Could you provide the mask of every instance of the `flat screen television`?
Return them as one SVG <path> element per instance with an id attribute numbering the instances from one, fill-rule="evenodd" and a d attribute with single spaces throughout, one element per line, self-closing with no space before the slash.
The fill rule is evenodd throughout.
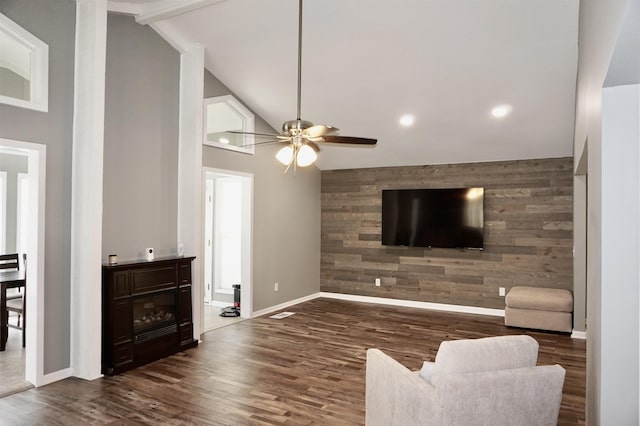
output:
<path id="1" fill-rule="evenodd" d="M 484 223 L 483 213 L 484 199 L 484 189 L 479 187 L 473 188 L 421 189 L 395 189 L 382 191 L 382 244 L 390 246 L 461 248 L 483 249 Z"/>

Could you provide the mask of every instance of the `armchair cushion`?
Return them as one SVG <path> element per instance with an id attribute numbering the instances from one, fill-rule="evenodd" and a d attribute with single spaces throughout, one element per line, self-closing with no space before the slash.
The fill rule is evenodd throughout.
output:
<path id="1" fill-rule="evenodd" d="M 442 406 L 450 409 L 443 410 L 441 420 L 438 424 L 447 425 L 474 425 L 489 424 L 493 426 L 504 425 L 544 425 L 553 426 L 557 424 L 565 374 L 565 369 L 558 365 L 547 365 L 545 366 L 529 367 L 476 373 L 452 374 L 443 379 L 436 388 L 437 399 Z"/>
<path id="2" fill-rule="evenodd" d="M 435 364 L 434 362 L 424 361 L 423 366 L 420 371 L 420 376 L 425 380 L 430 383 L 432 377 Z"/>
<path id="3" fill-rule="evenodd" d="M 442 377 L 449 374 L 461 373 L 482 372 L 536 366 L 539 345 L 536 340 L 526 335 L 518 335 L 514 336 L 502 336 L 468 340 L 442 341 L 436 356 L 431 382 L 437 386 Z"/>

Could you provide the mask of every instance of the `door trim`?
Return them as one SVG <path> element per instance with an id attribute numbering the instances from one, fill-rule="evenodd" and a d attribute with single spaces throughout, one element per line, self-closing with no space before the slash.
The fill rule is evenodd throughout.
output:
<path id="1" fill-rule="evenodd" d="M 49 375 L 44 375 L 44 295 L 45 239 L 46 149 L 46 145 L 36 143 L 0 138 L 0 146 L 18 153 L 26 154 L 28 158 L 28 174 L 30 182 L 29 201 L 29 226 L 36 231 L 29 234 L 27 253 L 27 274 L 30 284 L 26 290 L 28 294 L 26 310 L 30 313 L 26 333 L 25 364 L 25 379 L 35 386 L 42 386 L 57 380 Z"/>
<path id="2" fill-rule="evenodd" d="M 252 296 L 253 280 L 253 202 L 254 174 L 235 171 L 209 167 L 203 167 L 203 180 L 202 184 L 203 192 L 202 199 L 205 200 L 206 195 L 204 190 L 208 174 L 223 174 L 241 177 L 246 179 L 243 179 L 243 204 L 247 204 L 246 214 L 243 219 L 243 231 L 244 235 L 242 247 L 242 276 L 246 278 L 246 282 L 241 282 L 241 318 L 251 318 L 253 310 L 253 300 Z M 201 250 L 203 261 L 201 265 L 203 277 L 204 277 L 204 238 Z M 205 203 L 202 203 L 202 212 L 203 220 L 202 229 L 204 233 L 205 211 Z M 200 319 L 202 325 L 204 325 L 202 315 Z M 203 287 L 205 282 L 203 278 L 202 285 Z"/>

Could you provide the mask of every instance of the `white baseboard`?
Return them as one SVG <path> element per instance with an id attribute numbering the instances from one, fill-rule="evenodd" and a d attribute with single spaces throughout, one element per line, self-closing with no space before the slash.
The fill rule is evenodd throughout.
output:
<path id="1" fill-rule="evenodd" d="M 320 292 L 318 297 L 321 297 L 360 302 L 381 304 L 404 307 L 408 307 L 442 311 L 460 313 L 467 313 L 492 316 L 505 317 L 504 310 L 460 305 L 444 304 L 406 300 L 354 295 L 337 293 Z M 579 339 L 586 339 L 586 332 L 578 331 L 574 330 L 571 335 L 572 338 Z"/>
<path id="2" fill-rule="evenodd" d="M 585 339 L 586 341 L 586 332 L 573 330 L 572 335 L 571 333 L 571 338 L 580 339 Z"/>
<path id="3" fill-rule="evenodd" d="M 319 298 L 326 298 L 358 302 L 380 304 L 433 310 L 449 312 L 477 314 L 491 316 L 504 317 L 504 310 L 460 305 L 445 304 L 396 299 L 356 295 L 326 292 L 319 292 L 307 296 L 264 309 L 254 312 L 251 317 L 260 316 L 280 310 L 296 304 Z"/>
<path id="4" fill-rule="evenodd" d="M 43 386 L 57 381 L 65 379 L 72 376 L 72 368 L 66 368 L 58 371 L 43 375 L 39 379 L 34 385 L 37 387 Z"/>
<path id="5" fill-rule="evenodd" d="M 466 313 L 493 316 L 504 317 L 504 310 L 469 306 L 437 303 L 416 301 L 376 297 L 355 295 L 337 293 L 321 292 L 319 297 L 331 298 L 335 299 L 388 305 L 432 310 L 461 313 Z"/>
<path id="6" fill-rule="evenodd" d="M 251 318 L 271 313 L 288 307 L 294 305 L 301 303 L 321 297 L 320 294 L 322 293 L 315 293 L 313 294 L 296 299 L 257 311 L 255 311 L 251 314 Z"/>

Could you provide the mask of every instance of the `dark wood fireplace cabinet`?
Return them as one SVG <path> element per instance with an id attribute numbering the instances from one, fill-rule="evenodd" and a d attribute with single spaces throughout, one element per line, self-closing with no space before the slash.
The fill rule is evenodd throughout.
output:
<path id="1" fill-rule="evenodd" d="M 102 285 L 103 290 L 102 301 L 103 322 L 102 329 L 102 373 L 110 376 L 176 353 L 185 349 L 197 346 L 198 341 L 193 339 L 191 263 L 194 257 L 172 257 L 149 261 L 135 261 L 103 266 Z"/>

